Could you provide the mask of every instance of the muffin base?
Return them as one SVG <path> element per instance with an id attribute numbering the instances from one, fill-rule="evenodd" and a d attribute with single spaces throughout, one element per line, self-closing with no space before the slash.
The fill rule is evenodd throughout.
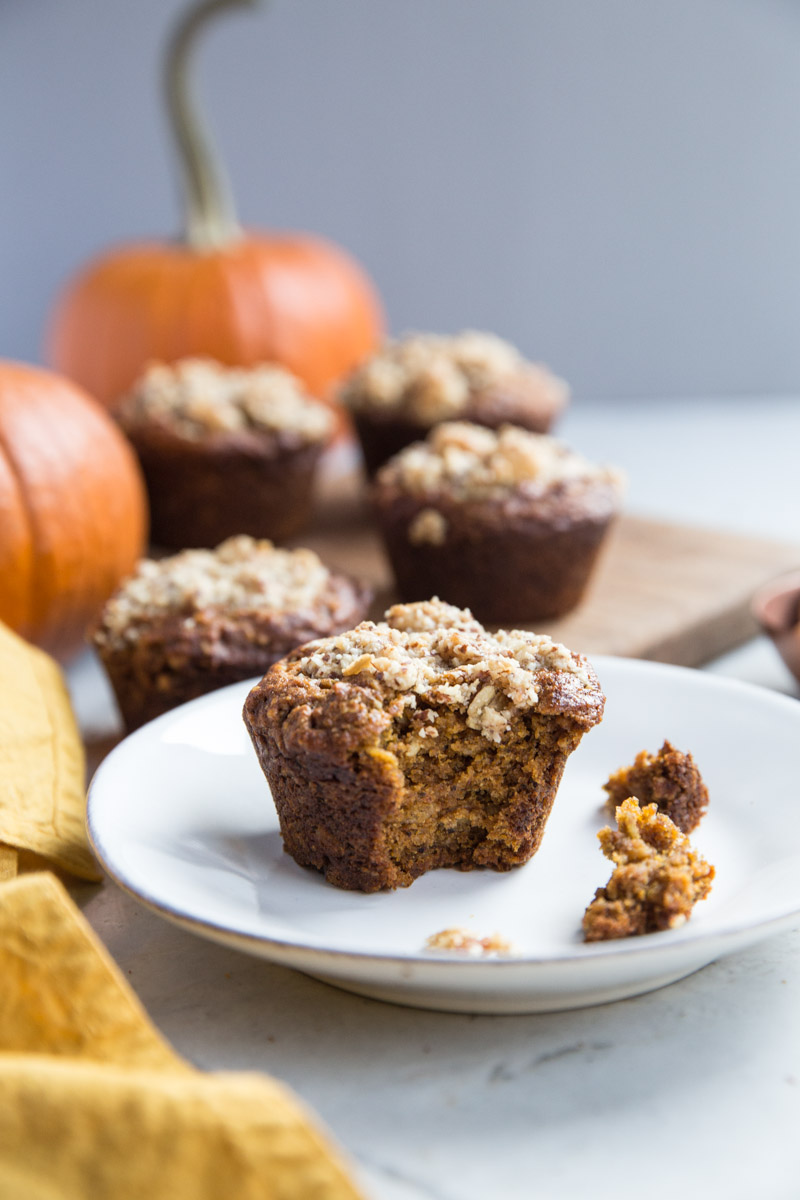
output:
<path id="1" fill-rule="evenodd" d="M 352 414 L 352 419 L 361 449 L 366 473 L 370 479 L 385 462 L 409 444 L 425 439 L 430 427 L 396 417 L 381 418 L 358 412 Z"/>
<path id="2" fill-rule="evenodd" d="M 480 621 L 492 625 L 525 624 L 560 617 L 575 608 L 582 599 L 614 514 L 607 505 L 590 506 L 588 512 L 569 511 L 538 516 L 507 505 L 461 506 L 445 502 L 430 503 L 377 488 L 375 495 L 377 514 L 401 598 L 408 602 L 434 595 L 457 606 L 469 608 Z M 447 525 L 442 544 L 410 541 L 409 529 L 417 516 L 428 507 L 441 514 Z"/>
<path id="3" fill-rule="evenodd" d="M 220 437 L 213 443 L 187 441 L 158 429 L 142 430 L 133 429 L 127 432 L 139 457 L 149 495 L 151 518 L 151 542 L 164 548 L 213 547 L 233 535 L 242 533 L 283 543 L 307 527 L 311 514 L 313 476 L 324 445 L 320 444 L 290 446 L 273 437 L 263 438 L 251 434 Z"/>

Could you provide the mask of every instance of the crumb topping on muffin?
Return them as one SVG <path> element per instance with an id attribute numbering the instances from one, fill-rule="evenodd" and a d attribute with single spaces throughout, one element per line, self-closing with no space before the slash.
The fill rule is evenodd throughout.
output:
<path id="1" fill-rule="evenodd" d="M 493 334 L 474 331 L 466 331 L 454 336 L 415 333 L 399 340 L 389 341 L 379 353 L 368 360 L 349 378 L 341 398 L 352 410 L 373 409 L 396 410 L 423 424 L 450 419 L 462 413 L 473 394 L 501 382 L 511 376 L 524 376 L 530 386 L 551 399 L 554 408 L 560 408 L 567 399 L 567 385 L 541 365 L 527 362 L 513 345 Z"/>
<path id="2" fill-rule="evenodd" d="M 466 422 L 445 422 L 433 428 L 424 442 L 417 442 L 405 448 L 380 470 L 377 478 L 380 483 L 395 483 L 410 494 L 423 495 L 445 490 L 459 499 L 480 499 L 516 492 L 538 495 L 558 484 L 574 482 L 602 482 L 621 492 L 623 476 L 613 468 L 595 465 L 554 438 L 509 425 L 503 426 L 497 431 Z"/>
<path id="3" fill-rule="evenodd" d="M 391 697 L 399 697 L 403 704 L 415 709 L 419 700 L 467 712 L 467 726 L 478 731 L 489 740 L 499 743 L 514 711 L 532 710 L 539 704 L 544 682 L 555 675 L 571 681 L 571 686 L 585 693 L 586 702 L 593 705 L 598 691 L 596 680 L 586 659 L 544 635 L 517 630 L 488 632 L 469 612 L 434 599 L 428 601 L 395 605 L 386 612 L 384 622 L 365 621 L 346 633 L 309 644 L 295 662 L 300 673 L 317 680 L 359 680 L 380 688 Z M 419 736 L 437 736 L 434 713 L 430 711 L 430 725 Z"/>
<path id="4" fill-rule="evenodd" d="M 410 524 L 408 530 L 408 541 L 414 545 L 428 545 L 441 546 L 446 542 L 448 529 L 448 520 L 437 510 L 429 507 L 425 507 L 419 511 Z"/>
<path id="5" fill-rule="evenodd" d="M 147 370 L 121 405 L 120 418 L 123 424 L 157 419 L 188 439 L 198 439 L 209 434 L 253 430 L 276 433 L 289 432 L 309 442 L 326 441 L 333 429 L 334 417 L 326 406 L 306 393 L 298 379 L 282 367 L 266 364 L 247 369 L 228 367 L 211 360 L 189 358 L 172 365 L 154 364 Z"/>
<path id="6" fill-rule="evenodd" d="M 213 550 L 191 549 L 160 560 L 144 559 L 107 604 L 94 640 L 99 644 L 136 641 L 142 627 L 165 613 L 175 613 L 190 625 L 197 613 L 213 609 L 240 613 L 267 610 L 294 612 L 308 608 L 318 600 L 331 579 L 331 574 L 314 552 L 307 549 L 286 550 L 275 547 L 272 542 L 241 535 L 228 539 Z"/>

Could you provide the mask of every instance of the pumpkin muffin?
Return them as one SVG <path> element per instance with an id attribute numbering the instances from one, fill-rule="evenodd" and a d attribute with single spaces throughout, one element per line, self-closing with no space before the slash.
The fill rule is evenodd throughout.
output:
<path id="1" fill-rule="evenodd" d="M 709 800 L 707 788 L 691 754 L 678 750 L 666 739 L 656 755 L 643 750 L 636 757 L 634 763 L 613 773 L 604 786 L 608 799 L 607 804 L 612 813 L 626 798 L 633 797 L 645 804 L 656 804 L 659 811 L 667 815 L 683 833 L 689 833 L 698 826 L 706 812 Z"/>
<path id="2" fill-rule="evenodd" d="M 283 542 L 301 531 L 309 521 L 315 471 L 321 454 L 333 433 L 335 420 L 328 406 L 306 394 L 299 380 L 281 367 L 266 364 L 249 369 L 227 367 L 209 360 L 185 359 L 172 366 L 153 364 L 121 404 L 116 416 L 139 456 L 150 499 L 152 542 L 163 547 L 213 547 L 229 536 L 242 533 Z"/>
<path id="3" fill-rule="evenodd" d="M 601 721 L 605 698 L 589 661 L 545 637 L 516 630 L 490 634 L 467 612 L 435 600 L 390 608 L 382 623 L 367 621 L 338 636 L 312 642 L 275 664 L 245 700 L 244 719 L 276 804 L 285 850 L 301 865 L 321 870 L 332 885 L 367 892 L 410 885 L 422 873 L 439 867 L 510 869 L 527 862 L 539 847 L 567 759 L 586 731 Z"/>
<path id="4" fill-rule="evenodd" d="M 608 884 L 598 889 L 583 918 L 584 941 L 596 941 L 635 936 L 679 927 L 689 919 L 695 904 L 709 894 L 716 870 L 693 850 L 688 837 L 653 803 L 640 808 L 638 801 L 630 796 L 616 810 L 617 830 L 606 826 L 598 835 L 603 853 L 616 865 Z"/>
<path id="5" fill-rule="evenodd" d="M 352 415 L 370 477 L 380 465 L 408 444 L 423 438 L 434 425 L 447 420 L 464 420 L 494 428 L 509 423 L 537 432 L 547 432 L 568 402 L 568 386 L 543 366 L 526 361 L 513 345 L 492 334 L 468 330 L 452 337 L 417 333 L 389 343 L 355 371 L 343 387 L 340 400 Z"/>
<path id="6" fill-rule="evenodd" d="M 464 422 L 446 422 L 432 429 L 426 441 L 408 447 L 379 469 L 372 491 L 375 510 L 402 600 L 413 601 L 435 593 L 457 605 L 469 608 L 488 624 L 524 623 L 559 617 L 574 608 L 581 599 L 609 527 L 621 504 L 622 486 L 619 472 L 594 465 L 551 437 L 506 425 L 495 431 Z"/>
<path id="7" fill-rule="evenodd" d="M 348 628 L 364 616 L 371 598 L 371 592 L 355 580 L 328 570 L 311 550 L 285 550 L 243 535 L 227 540 L 214 550 L 192 549 L 161 560 L 145 559 L 105 606 L 92 639 L 110 679 L 127 729 L 131 730 L 179 704 L 228 684 L 263 674 L 272 663 L 303 642 Z"/>

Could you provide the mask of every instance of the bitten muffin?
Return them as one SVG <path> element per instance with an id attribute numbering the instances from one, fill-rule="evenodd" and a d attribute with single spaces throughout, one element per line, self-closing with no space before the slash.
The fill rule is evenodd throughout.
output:
<path id="1" fill-rule="evenodd" d="M 320 455 L 333 434 L 334 418 L 328 406 L 306 394 L 298 380 L 282 367 L 264 365 L 250 369 L 226 367 L 209 360 L 185 359 L 172 366 L 153 364 L 122 403 L 116 416 L 140 458 L 150 501 L 152 542 L 165 547 L 213 547 L 229 536 L 241 533 L 283 541 L 299 533 L 309 522 L 313 481 Z"/>
<path id="2" fill-rule="evenodd" d="M 583 918 L 584 941 L 596 941 L 634 936 L 679 927 L 689 919 L 695 904 L 709 894 L 716 871 L 692 847 L 688 837 L 653 803 L 640 809 L 638 801 L 631 796 L 616 809 L 617 830 L 605 827 L 598 835 L 603 853 L 616 864 L 608 884 L 598 889 Z"/>
<path id="3" fill-rule="evenodd" d="M 374 507 L 402 600 L 413 601 L 436 593 L 453 604 L 469 608 L 488 624 L 529 623 L 561 616 L 576 606 L 582 597 L 606 533 L 621 504 L 622 477 L 611 468 L 595 466 L 554 439 L 511 426 L 495 431 L 463 422 L 446 422 L 433 429 L 425 442 L 408 446 L 379 470 L 372 489 Z"/>
<path id="4" fill-rule="evenodd" d="M 708 790 L 691 754 L 678 750 L 666 739 L 655 756 L 643 750 L 637 755 L 633 764 L 614 772 L 604 786 L 608 799 L 607 803 L 612 813 L 626 798 L 634 797 L 643 804 L 655 803 L 659 811 L 667 815 L 683 833 L 689 833 L 698 826 L 706 812 L 709 800 Z"/>
<path id="5" fill-rule="evenodd" d="M 465 420 L 493 428 L 509 423 L 537 432 L 548 432 L 568 401 L 568 386 L 542 365 L 529 362 L 509 343 L 490 333 L 467 331 L 452 337 L 418 333 L 389 343 L 376 355 L 365 362 L 346 382 L 341 393 L 342 404 L 351 412 L 370 476 L 383 462 L 410 443 L 424 438 L 431 427 L 445 420 Z"/>
<path id="6" fill-rule="evenodd" d="M 567 758 L 586 731 L 601 721 L 605 698 L 589 661 L 546 637 L 516 630 L 489 634 L 469 613 L 435 600 L 391 607 L 382 623 L 364 622 L 351 631 L 300 648 L 272 667 L 245 700 L 244 717 L 278 812 L 284 848 L 300 865 L 315 868 L 338 887 L 369 892 L 408 885 L 426 871 L 439 867 L 511 869 L 526 862 L 538 850 Z"/>
<path id="7" fill-rule="evenodd" d="M 214 550 L 187 550 L 167 559 L 144 561 L 107 603 L 92 639 L 112 684 L 126 727 L 131 730 L 177 705 L 225 685 L 263 674 L 271 664 L 307 640 L 346 629 L 364 616 L 371 599 L 370 590 L 348 577 L 329 571 L 310 549 L 282 550 L 265 540 L 256 541 L 244 535 L 226 541 Z"/>

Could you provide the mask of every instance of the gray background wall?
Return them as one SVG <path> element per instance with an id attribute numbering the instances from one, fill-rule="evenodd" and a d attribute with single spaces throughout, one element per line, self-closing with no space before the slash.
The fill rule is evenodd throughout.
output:
<path id="1" fill-rule="evenodd" d="M 277 0 L 264 9 L 232 15 L 210 32 L 199 62 L 202 95 L 233 179 L 243 220 L 255 226 L 314 230 L 347 245 L 366 265 L 383 293 L 392 330 L 486 328 L 502 333 L 567 376 L 580 398 L 800 391 L 800 0 Z M 90 255 L 116 241 L 177 232 L 181 214 L 159 94 L 158 51 L 182 0 L 0 0 L 0 354 L 39 359 L 45 315 L 59 282 Z"/>

